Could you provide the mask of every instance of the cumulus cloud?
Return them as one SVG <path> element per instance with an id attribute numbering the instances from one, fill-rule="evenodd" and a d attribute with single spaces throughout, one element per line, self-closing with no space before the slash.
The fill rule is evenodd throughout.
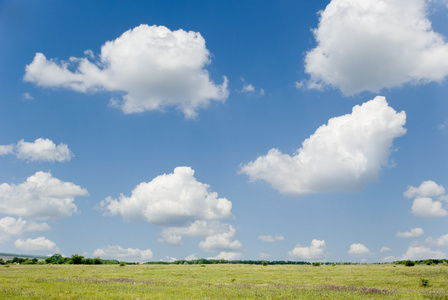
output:
<path id="1" fill-rule="evenodd" d="M 414 246 L 410 246 L 407 250 L 405 254 L 404 253 L 400 259 L 401 260 L 416 260 L 435 259 L 442 259 L 446 258 L 446 255 L 442 252 L 437 250 L 433 250 L 427 247 L 423 246 L 416 245 Z"/>
<path id="2" fill-rule="evenodd" d="M 218 193 L 210 191 L 210 186 L 204 183 L 198 182 L 194 176 L 194 170 L 189 167 L 176 167 L 173 173 L 158 176 L 151 181 L 141 183 L 132 191 L 131 196 L 127 197 L 122 194 L 117 200 L 109 197 L 101 202 L 102 208 L 110 215 L 121 215 L 124 220 L 129 221 L 145 221 L 161 225 L 168 225 L 172 226 L 181 225 L 185 226 L 196 220 L 214 220 L 232 218 L 231 209 L 233 204 L 225 198 L 218 198 Z"/>
<path id="3" fill-rule="evenodd" d="M 284 236 L 279 236 L 265 235 L 261 235 L 257 237 L 260 241 L 267 242 L 271 242 L 282 241 L 284 240 Z"/>
<path id="4" fill-rule="evenodd" d="M 418 237 L 424 234 L 424 230 L 421 228 L 414 228 L 407 232 L 399 232 L 395 235 L 398 237 L 405 238 L 413 238 Z"/>
<path id="5" fill-rule="evenodd" d="M 121 108 L 124 113 L 135 113 L 153 110 L 161 110 L 167 107 L 175 107 L 184 113 L 186 118 L 193 118 L 197 116 L 197 109 L 206 107 L 213 101 L 224 101 L 228 97 L 227 80 L 225 76 L 222 85 L 216 85 L 210 80 L 208 71 L 204 68 L 211 62 L 209 50 L 205 47 L 205 40 L 200 33 L 191 31 L 187 32 L 181 29 L 173 31 L 163 26 L 155 26 L 141 25 L 127 31 L 115 40 L 106 42 L 101 48 L 100 58 L 95 60 L 92 50 L 85 52 L 86 58 L 71 58 L 67 61 L 58 62 L 52 59 L 48 60 L 42 53 L 36 53 L 33 62 L 26 66 L 25 81 L 32 82 L 41 87 L 58 87 L 70 89 L 83 93 L 100 91 L 123 92 L 122 100 L 114 100 L 113 103 Z"/>
<path id="6" fill-rule="evenodd" d="M 0 243 L 9 240 L 13 236 L 20 236 L 28 232 L 42 231 L 46 231 L 52 229 L 47 223 L 43 222 L 44 223 L 39 223 L 32 221 L 28 221 L 21 218 L 17 219 L 10 216 L 0 219 Z"/>
<path id="7" fill-rule="evenodd" d="M 425 0 L 332 0 L 324 10 L 320 12 L 320 18 L 318 28 L 313 31 L 317 46 L 306 54 L 305 61 L 305 71 L 310 75 L 310 79 L 304 83 L 310 88 L 321 88 L 326 85 L 338 88 L 346 95 L 354 94 L 364 91 L 370 91 L 377 92 L 383 88 L 397 87 L 407 83 L 441 82 L 448 74 L 448 45 L 445 41 L 445 37 L 438 33 L 433 31 L 431 23 L 427 18 Z"/>
<path id="8" fill-rule="evenodd" d="M 30 93 L 26 92 L 24 93 L 23 94 L 23 98 L 27 100 L 33 100 L 34 98 Z"/>
<path id="9" fill-rule="evenodd" d="M 136 248 L 129 248 L 125 249 L 118 245 L 114 246 L 109 246 L 108 246 L 94 250 L 93 256 L 98 257 L 109 259 L 114 259 L 130 261 L 134 261 L 141 262 L 150 260 L 153 256 L 153 252 L 149 249 L 143 250 Z"/>
<path id="10" fill-rule="evenodd" d="M 446 234 L 436 239 L 430 237 L 425 240 L 426 243 L 437 246 L 443 247 L 448 246 L 448 234 Z"/>
<path id="11" fill-rule="evenodd" d="M 302 259 L 311 260 L 320 259 L 324 258 L 326 245 L 324 240 L 321 240 L 313 239 L 310 246 L 309 247 L 305 247 L 298 245 L 292 250 L 288 252 L 288 254 L 291 258 L 296 259 Z"/>
<path id="12" fill-rule="evenodd" d="M 24 239 L 20 239 L 16 240 L 14 244 L 17 249 L 23 251 L 44 251 L 44 250 L 56 252 L 60 250 L 58 248 L 56 245 L 53 241 L 49 240 L 44 237 L 40 237 L 33 239 L 29 238 L 25 240 Z"/>
<path id="13" fill-rule="evenodd" d="M 408 189 L 404 192 L 404 196 L 408 198 L 421 197 L 436 197 L 445 194 L 445 189 L 443 186 L 439 185 L 435 182 L 430 180 L 426 181 L 423 181 L 420 185 L 419 187 L 409 186 L 408 185 Z"/>
<path id="14" fill-rule="evenodd" d="M 356 190 L 361 188 L 369 182 L 376 180 L 381 167 L 387 165 L 389 156 L 394 138 L 404 135 L 407 130 L 403 127 L 406 121 L 405 111 L 398 113 L 388 105 L 385 98 L 379 96 L 361 105 L 353 107 L 352 113 L 330 119 L 327 125 L 320 126 L 315 133 L 305 140 L 293 156 L 281 153 L 278 149 L 271 149 L 267 155 L 259 157 L 254 161 L 242 166 L 241 172 L 247 174 L 252 181 L 261 179 L 270 183 L 272 187 L 285 194 L 299 195 L 326 191 L 343 190 Z"/>
<path id="15" fill-rule="evenodd" d="M 241 78 L 242 84 L 243 82 L 243 87 L 238 92 L 242 93 L 253 94 L 259 94 L 257 95 L 262 96 L 266 93 L 265 92 L 263 88 L 256 88 L 253 84 L 249 83 L 248 84 L 244 78 Z"/>
<path id="16" fill-rule="evenodd" d="M 199 242 L 199 247 L 205 251 L 233 251 L 238 250 L 243 246 L 238 240 L 234 240 L 234 236 L 236 231 L 234 227 L 230 225 L 229 231 L 209 236 L 203 241 Z"/>
<path id="17" fill-rule="evenodd" d="M 35 161 L 62 162 L 69 161 L 73 157 L 73 153 L 71 152 L 66 144 L 61 143 L 57 146 L 52 140 L 48 139 L 39 138 L 32 142 L 25 142 L 24 140 L 20 140 L 16 145 L 0 145 L 0 155 L 12 154 L 16 155 L 17 158 L 29 161 Z"/>
<path id="18" fill-rule="evenodd" d="M 439 201 L 434 201 L 430 198 L 416 198 L 414 201 L 411 209 L 414 216 L 422 218 L 430 218 L 443 217 L 448 215 L 448 211 L 442 207 L 442 203 Z"/>
<path id="19" fill-rule="evenodd" d="M 259 252 L 258 255 L 260 259 L 267 259 L 272 256 L 271 255 L 271 254 L 266 253 L 262 252 Z"/>
<path id="20" fill-rule="evenodd" d="M 382 253 L 387 252 L 392 250 L 388 247 L 384 246 L 380 249 L 380 253 Z"/>
<path id="21" fill-rule="evenodd" d="M 355 243 L 350 245 L 348 253 L 351 255 L 356 256 L 370 255 L 371 253 L 369 249 L 364 245 L 359 243 Z"/>
<path id="22" fill-rule="evenodd" d="M 64 182 L 52 176 L 51 172 L 44 172 L 40 171 L 27 178 L 25 182 L 17 185 L 4 183 L 0 185 L 0 211 L 5 214 L 10 214 L 22 217 L 41 219 L 46 219 L 68 217 L 77 212 L 77 207 L 74 203 L 75 197 L 88 195 L 88 191 L 70 182 Z"/>

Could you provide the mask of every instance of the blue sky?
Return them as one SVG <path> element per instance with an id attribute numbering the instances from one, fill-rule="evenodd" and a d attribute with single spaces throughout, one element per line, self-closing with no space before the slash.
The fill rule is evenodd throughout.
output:
<path id="1" fill-rule="evenodd" d="M 442 0 L 222 1 L 5 1 L 0 1 L 0 252 L 97 256 L 129 261 L 140 261 L 202 258 L 378 262 L 406 259 L 448 258 L 448 179 L 447 175 L 448 93 L 448 3 Z"/>

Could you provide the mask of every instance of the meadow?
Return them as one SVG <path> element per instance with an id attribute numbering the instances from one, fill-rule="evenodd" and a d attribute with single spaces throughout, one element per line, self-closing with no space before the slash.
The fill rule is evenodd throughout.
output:
<path id="1" fill-rule="evenodd" d="M 390 264 L 380 265 L 369 264 L 365 265 L 323 265 L 319 266 L 303 265 L 234 265 L 230 264 L 192 265 L 144 265 L 10 265 L 0 266 L 0 299 L 420 299 L 448 299 L 448 265 L 418 265 L 411 267 Z"/>

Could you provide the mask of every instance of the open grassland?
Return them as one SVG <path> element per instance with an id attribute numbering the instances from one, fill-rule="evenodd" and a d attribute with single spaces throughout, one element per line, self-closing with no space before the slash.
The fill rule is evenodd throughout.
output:
<path id="1" fill-rule="evenodd" d="M 390 265 L 353 265 L 319 266 L 241 265 L 218 264 L 214 265 L 129 265 L 122 267 L 115 265 L 20 265 L 0 266 L 0 299 L 235 299 L 239 298 L 244 299 L 448 299 L 448 266 L 440 265 L 433 266 L 421 265 L 410 267 Z M 427 280 L 427 286 L 422 286 L 422 278 Z"/>

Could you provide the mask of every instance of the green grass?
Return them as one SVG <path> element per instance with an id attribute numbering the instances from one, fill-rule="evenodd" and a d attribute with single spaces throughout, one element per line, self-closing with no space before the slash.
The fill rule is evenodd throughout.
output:
<path id="1" fill-rule="evenodd" d="M 127 265 L 123 267 L 116 265 L 24 265 L 0 266 L 0 299 L 234 299 L 238 298 L 245 299 L 448 299 L 448 266 L 432 266 L 420 265 L 411 267 L 388 265 L 354 265 L 320 266 L 238 265 L 219 264 L 202 266 L 198 265 Z M 428 285 L 422 285 L 422 278 L 428 280 Z"/>

